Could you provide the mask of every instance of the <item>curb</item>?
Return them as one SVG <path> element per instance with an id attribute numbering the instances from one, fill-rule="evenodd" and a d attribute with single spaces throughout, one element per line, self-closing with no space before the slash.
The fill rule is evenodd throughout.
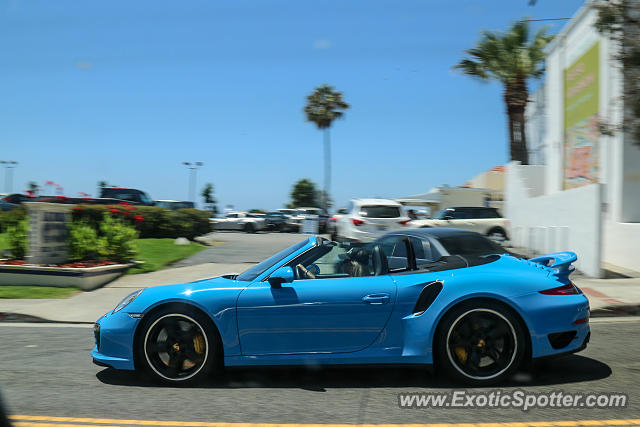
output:
<path id="1" fill-rule="evenodd" d="M 632 316 L 640 316 L 640 304 L 622 304 L 618 305 L 613 305 L 607 306 L 592 310 L 589 317 L 609 317 Z"/>
<path id="2" fill-rule="evenodd" d="M 44 323 L 67 324 L 92 324 L 95 322 L 75 321 L 62 321 L 50 320 L 43 318 L 35 316 L 17 313 L 0 312 L 0 323 Z"/>

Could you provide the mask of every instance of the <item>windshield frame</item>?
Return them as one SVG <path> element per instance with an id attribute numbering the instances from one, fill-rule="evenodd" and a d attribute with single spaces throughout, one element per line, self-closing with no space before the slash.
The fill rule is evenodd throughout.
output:
<path id="1" fill-rule="evenodd" d="M 298 255 L 301 251 L 305 251 L 316 246 L 318 242 L 315 236 L 311 236 L 282 250 L 245 271 L 237 276 L 234 280 L 249 282 L 258 282 L 262 280 L 264 276 L 268 276 L 271 272 Z M 246 274 L 244 278 L 240 277 Z"/>

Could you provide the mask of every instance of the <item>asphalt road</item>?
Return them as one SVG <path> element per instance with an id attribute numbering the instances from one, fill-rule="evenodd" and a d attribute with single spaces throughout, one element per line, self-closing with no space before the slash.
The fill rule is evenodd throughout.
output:
<path id="1" fill-rule="evenodd" d="M 580 354 L 552 360 L 537 366 L 532 372 L 521 372 L 515 380 L 498 388 L 503 392 L 520 388 L 527 391 L 600 392 L 623 392 L 629 395 L 629 403 L 627 409 L 532 409 L 527 412 L 517 409 L 475 409 L 469 408 L 399 409 L 397 394 L 401 392 L 442 392 L 452 390 L 452 386 L 447 380 L 432 376 L 422 367 L 300 368 L 235 368 L 197 388 L 170 388 L 150 384 L 136 375 L 99 367 L 91 363 L 89 352 L 93 345 L 92 330 L 86 327 L 0 324 L 0 390 L 10 413 L 24 415 L 182 421 L 292 423 L 437 423 L 621 419 L 640 418 L 640 344 L 638 340 L 640 318 L 595 319 L 592 325 L 592 341 L 588 348 Z M 19 426 L 37 425 L 18 421 Z"/>
<path id="2" fill-rule="evenodd" d="M 308 237 L 298 233 L 251 233 L 220 231 L 206 235 L 223 244 L 210 247 L 184 260 L 174 263 L 171 267 L 180 267 L 206 263 L 224 263 L 229 264 L 252 263 L 258 263 L 280 251 Z"/>

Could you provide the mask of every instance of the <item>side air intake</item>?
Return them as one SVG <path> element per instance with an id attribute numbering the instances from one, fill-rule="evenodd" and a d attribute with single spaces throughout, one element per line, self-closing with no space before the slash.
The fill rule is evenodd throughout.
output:
<path id="1" fill-rule="evenodd" d="M 418 298 L 415 306 L 413 310 L 413 315 L 420 315 L 424 313 L 430 306 L 441 291 L 443 286 L 442 282 L 436 281 L 427 284 L 423 289 L 420 294 Z"/>

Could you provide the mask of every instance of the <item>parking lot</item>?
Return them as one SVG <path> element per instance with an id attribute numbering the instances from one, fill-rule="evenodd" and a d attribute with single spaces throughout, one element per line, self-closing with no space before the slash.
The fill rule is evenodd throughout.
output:
<path id="1" fill-rule="evenodd" d="M 290 246 L 308 237 L 300 233 L 287 233 L 267 232 L 250 233 L 226 231 L 216 231 L 205 236 L 219 243 L 191 257 L 174 264 L 175 267 L 180 267 L 206 263 L 240 264 L 245 263 L 257 263 Z"/>

